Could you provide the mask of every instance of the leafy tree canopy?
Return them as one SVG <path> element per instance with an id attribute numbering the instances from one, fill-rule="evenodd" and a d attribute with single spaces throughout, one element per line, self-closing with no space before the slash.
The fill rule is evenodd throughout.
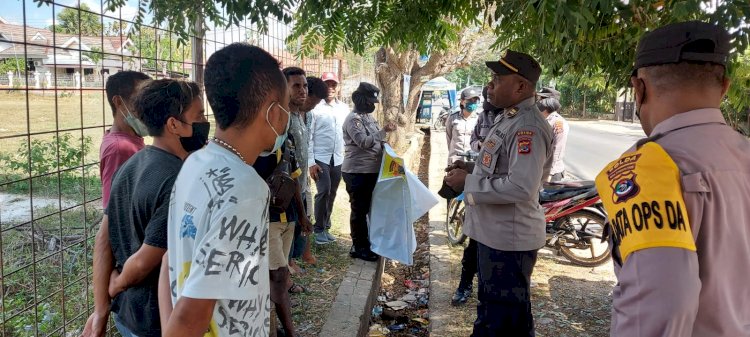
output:
<path id="1" fill-rule="evenodd" d="M 665 24 L 689 20 L 700 20 L 728 27 L 733 35 L 732 43 L 739 56 L 750 43 L 750 3 L 745 0 L 708 1 L 704 0 L 576 0 L 572 1 L 528 0 L 497 1 L 461 0 L 449 1 L 433 0 L 411 1 L 383 0 L 311 0 L 302 2 L 296 14 L 297 22 L 293 36 L 303 38 L 303 50 L 322 44 L 326 52 L 334 52 L 338 47 L 360 52 L 373 45 L 390 45 L 416 49 L 424 53 L 451 48 L 460 40 L 458 33 L 465 27 L 487 25 L 493 30 L 495 41 L 492 47 L 496 50 L 512 49 L 530 53 L 540 60 L 546 71 L 556 75 L 572 72 L 582 75 L 603 72 L 610 83 L 625 84 L 631 69 L 637 42 L 644 33 Z"/>
<path id="2" fill-rule="evenodd" d="M 79 33 L 83 36 L 100 36 L 102 33 L 102 28 L 103 26 L 100 19 L 100 16 L 92 12 L 90 7 L 84 3 L 81 3 L 79 9 L 67 8 L 63 9 L 57 16 L 56 22 L 52 27 L 53 30 L 58 33 L 78 35 Z"/>

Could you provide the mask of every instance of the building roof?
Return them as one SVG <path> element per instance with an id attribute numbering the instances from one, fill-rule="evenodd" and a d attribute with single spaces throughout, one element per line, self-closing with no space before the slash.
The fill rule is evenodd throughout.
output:
<path id="1" fill-rule="evenodd" d="M 77 53 L 79 49 L 84 51 L 88 51 L 95 47 L 100 49 L 107 54 L 121 54 L 125 46 L 132 45 L 132 41 L 126 36 L 81 36 L 68 34 L 56 33 L 46 29 L 8 23 L 6 20 L 0 20 L 0 58 L 15 57 L 13 56 L 23 57 L 24 52 L 30 57 L 50 56 L 54 54 L 56 49 L 58 54 L 63 53 Z"/>

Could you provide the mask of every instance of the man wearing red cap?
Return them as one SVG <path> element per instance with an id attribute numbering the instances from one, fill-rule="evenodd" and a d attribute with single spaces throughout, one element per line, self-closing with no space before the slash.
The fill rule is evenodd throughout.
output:
<path id="1" fill-rule="evenodd" d="M 342 176 L 341 167 L 344 158 L 343 125 L 345 119 L 349 113 L 349 107 L 337 98 L 339 81 L 337 75 L 331 71 L 322 74 L 321 78 L 328 87 L 328 97 L 322 101 L 311 111 L 310 140 L 308 151 L 308 164 L 311 178 L 316 182 L 317 192 L 314 205 L 314 214 L 315 222 L 314 227 L 316 244 L 325 244 L 335 241 L 335 237 L 328 232 L 331 226 L 331 216 L 336 193 Z"/>

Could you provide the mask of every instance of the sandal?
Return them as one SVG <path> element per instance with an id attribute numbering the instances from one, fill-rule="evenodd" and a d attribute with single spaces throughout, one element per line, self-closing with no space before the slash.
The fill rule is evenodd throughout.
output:
<path id="1" fill-rule="evenodd" d="M 294 283 L 293 283 L 291 287 L 287 291 L 291 294 L 297 294 L 306 292 L 306 289 L 302 286 L 298 284 Z"/>

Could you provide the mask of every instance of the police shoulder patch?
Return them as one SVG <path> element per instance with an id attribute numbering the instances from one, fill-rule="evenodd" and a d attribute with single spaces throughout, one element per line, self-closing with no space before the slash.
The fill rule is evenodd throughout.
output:
<path id="1" fill-rule="evenodd" d="M 626 153 L 606 166 L 596 178 L 596 185 L 609 217 L 612 228 L 614 242 L 618 244 L 623 263 L 631 253 L 643 249 L 658 247 L 674 247 L 695 251 L 696 247 L 692 233 L 687 210 L 682 194 L 680 171 L 675 163 L 663 148 L 655 142 L 649 142 L 632 152 Z"/>
<path id="2" fill-rule="evenodd" d="M 523 130 L 516 133 L 517 143 L 517 150 L 518 154 L 528 154 L 532 152 L 532 138 L 535 132 L 527 130 Z"/>

